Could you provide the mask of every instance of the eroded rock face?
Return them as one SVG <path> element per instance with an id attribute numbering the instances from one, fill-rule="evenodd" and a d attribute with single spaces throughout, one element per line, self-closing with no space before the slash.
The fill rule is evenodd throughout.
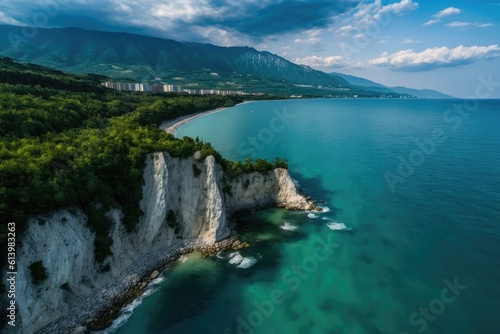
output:
<path id="1" fill-rule="evenodd" d="M 250 210 L 255 208 L 276 205 L 287 209 L 300 210 L 309 210 L 314 207 L 313 203 L 298 193 L 294 184 L 287 170 L 280 168 L 270 171 L 266 175 L 256 172 L 240 176 L 231 182 L 231 190 L 232 196 L 226 196 L 227 209 L 230 214 L 240 211 Z"/>
<path id="2" fill-rule="evenodd" d="M 236 212 L 272 205 L 301 210 L 311 209 L 314 205 L 297 191 L 286 169 L 277 169 L 265 175 L 258 173 L 245 174 L 229 182 L 231 196 L 221 190 L 225 187 L 223 171 L 211 155 L 202 161 L 191 158 L 183 159 L 170 157 L 168 153 L 155 153 L 147 159 L 144 174 L 143 197 L 140 204 L 144 214 L 133 233 L 127 233 L 121 223 L 122 213 L 118 210 L 111 210 L 108 214 L 115 222 L 110 234 L 113 240 L 112 255 L 100 266 L 94 262 L 94 233 L 87 228 L 87 216 L 79 210 L 61 210 L 46 218 L 46 222 L 41 225 L 36 217 L 32 218 L 23 236 L 18 251 L 17 303 L 21 321 L 17 329 L 21 333 L 33 333 L 43 328 L 45 332 L 59 332 L 58 326 L 45 327 L 64 318 L 66 323 L 74 323 L 74 328 L 84 325 L 81 321 L 92 317 L 94 312 L 131 286 L 140 281 L 139 277 L 162 261 L 168 252 L 189 245 L 210 245 L 229 236 L 228 216 Z M 34 285 L 27 266 L 36 261 L 42 261 L 49 277 L 39 285 Z M 167 222 L 168 212 L 174 212 L 176 229 Z M 194 175 L 193 163 L 201 172 L 198 176 Z M 100 272 L 107 263 L 111 269 L 106 272 Z"/>

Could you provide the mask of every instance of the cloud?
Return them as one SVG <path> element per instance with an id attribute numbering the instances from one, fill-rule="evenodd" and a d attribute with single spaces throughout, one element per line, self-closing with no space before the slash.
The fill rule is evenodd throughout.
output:
<path id="1" fill-rule="evenodd" d="M 423 71 L 445 67 L 454 67 L 471 63 L 483 59 L 500 57 L 500 48 L 498 45 L 482 46 L 476 46 L 466 47 L 461 45 L 451 49 L 444 47 L 440 47 L 430 48 L 418 53 L 410 49 L 397 52 L 392 54 L 384 53 L 380 56 L 369 61 L 373 65 L 387 67 L 396 71 Z"/>
<path id="2" fill-rule="evenodd" d="M 298 38 L 293 41 L 297 44 L 303 44 L 316 45 L 320 44 L 321 40 L 319 36 L 323 30 L 319 29 L 315 29 L 305 32 L 306 36 L 306 38 L 304 39 Z"/>
<path id="3" fill-rule="evenodd" d="M 473 22 L 469 22 L 455 21 L 445 25 L 446 27 L 457 28 L 477 27 L 482 29 L 487 28 L 492 26 L 494 24 L 489 23 Z"/>
<path id="4" fill-rule="evenodd" d="M 0 12 L 13 19 L 20 19 L 33 16 L 34 12 L 54 2 L 59 4 L 57 15 L 51 18 L 47 26 L 77 26 L 82 28 L 134 32 L 181 40 L 201 41 L 210 42 L 222 40 L 231 43 L 241 44 L 240 40 L 245 43 L 250 40 L 260 43 L 263 39 L 289 33 L 298 33 L 313 29 L 319 29 L 330 26 L 335 18 L 356 6 L 362 0 L 341 0 L 337 1 L 315 0 L 306 1 L 284 0 L 249 0 L 245 1 L 225 0 L 145 0 L 139 1 L 127 0 L 82 0 L 67 2 L 52 0 L 39 0 L 35 3 L 31 0 L 18 0 L 0 4 Z"/>
<path id="5" fill-rule="evenodd" d="M 425 26 L 430 25 L 440 22 L 440 20 L 437 20 L 433 19 L 428 21 L 422 24 Z"/>
<path id="6" fill-rule="evenodd" d="M 403 13 L 403 12 L 410 11 L 417 9 L 419 6 L 419 4 L 415 2 L 412 2 L 412 0 L 402 0 L 398 3 L 396 3 L 384 6 L 381 9 L 381 13 L 385 12 L 394 13 L 394 14 L 399 15 Z"/>
<path id="7" fill-rule="evenodd" d="M 447 16 L 460 14 L 462 12 L 460 9 L 453 7 L 449 7 L 445 9 L 438 12 L 434 15 L 434 17 L 439 18 L 445 17 Z"/>
<path id="8" fill-rule="evenodd" d="M 421 41 L 419 40 L 415 40 L 407 38 L 403 40 L 402 43 L 407 44 L 421 43 Z"/>
<path id="9" fill-rule="evenodd" d="M 454 7 L 449 7 L 447 8 L 442 10 L 434 14 L 432 19 L 422 24 L 425 26 L 427 26 L 435 24 L 441 22 L 441 18 L 452 15 L 456 15 L 461 13 L 462 11 L 461 9 Z"/>
<path id="10" fill-rule="evenodd" d="M 306 65 L 311 67 L 332 68 L 340 68 L 347 67 L 347 64 L 342 56 L 329 56 L 327 57 L 317 56 L 309 56 L 301 58 L 295 58 L 294 63 Z"/>
<path id="11" fill-rule="evenodd" d="M 381 0 L 376 0 L 371 3 L 362 2 L 352 10 L 345 15 L 346 17 L 343 21 L 341 26 L 336 30 L 337 36 L 342 38 L 357 35 L 361 32 L 363 32 L 375 24 L 380 25 L 380 22 L 389 22 L 391 15 L 401 15 L 407 12 L 415 10 L 419 8 L 419 4 L 410 0 L 401 0 L 398 2 L 384 6 Z"/>
<path id="12" fill-rule="evenodd" d="M 17 25 L 24 25 L 23 23 L 19 21 L 5 15 L 4 13 L 0 12 L 0 24 Z"/>

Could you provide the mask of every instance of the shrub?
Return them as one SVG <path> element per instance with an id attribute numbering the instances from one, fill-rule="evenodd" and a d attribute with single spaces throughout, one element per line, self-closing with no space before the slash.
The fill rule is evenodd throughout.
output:
<path id="1" fill-rule="evenodd" d="M 167 216 L 166 221 L 167 219 L 167 225 L 171 228 L 173 229 L 175 234 L 178 235 L 180 234 L 182 228 L 179 222 L 178 221 L 174 211 L 171 209 L 170 209 Z"/>
<path id="2" fill-rule="evenodd" d="M 109 263 L 104 266 L 101 266 L 99 269 L 100 274 L 101 273 L 105 273 L 110 271 L 110 265 Z"/>
<path id="3" fill-rule="evenodd" d="M 37 285 L 44 281 L 48 278 L 46 270 L 44 266 L 43 265 L 42 261 L 37 261 L 32 263 L 29 267 L 33 281 L 36 285 Z"/>
<path id="4" fill-rule="evenodd" d="M 223 186 L 222 191 L 226 194 L 230 196 L 232 196 L 233 195 L 231 191 L 231 186 L 228 184 L 227 184 Z"/>
<path id="5" fill-rule="evenodd" d="M 193 166 L 193 172 L 195 177 L 197 177 L 201 174 L 202 170 L 198 168 L 198 166 L 197 165 L 193 163 L 192 168 Z"/>

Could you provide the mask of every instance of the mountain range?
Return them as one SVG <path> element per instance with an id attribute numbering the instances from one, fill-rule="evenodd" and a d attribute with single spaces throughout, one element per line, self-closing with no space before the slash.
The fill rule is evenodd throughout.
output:
<path id="1" fill-rule="evenodd" d="M 241 90 L 249 92 L 258 92 L 281 95 L 338 96 L 396 97 L 403 96 L 419 96 L 416 91 L 400 91 L 377 84 L 373 85 L 363 84 L 358 81 L 353 82 L 351 77 L 336 73 L 327 74 L 304 65 L 297 65 L 281 57 L 266 51 L 259 51 L 250 47 L 222 47 L 209 44 L 182 42 L 127 33 L 96 31 L 77 28 L 58 28 L 52 29 L 32 28 L 29 37 L 21 26 L 0 25 L 0 56 L 10 57 L 18 61 L 32 63 L 74 73 L 89 73 L 103 75 L 117 81 L 160 83 L 179 85 L 190 88 Z"/>
<path id="2" fill-rule="evenodd" d="M 331 72 L 333 73 L 328 73 L 333 77 L 340 77 L 344 79 L 353 85 L 360 87 L 364 87 L 370 91 L 390 94 L 394 92 L 395 93 L 411 95 L 416 97 L 423 98 L 442 99 L 451 98 L 455 98 L 451 96 L 438 91 L 427 89 L 415 89 L 399 86 L 393 87 L 389 87 L 373 81 L 367 79 L 335 72 Z"/>

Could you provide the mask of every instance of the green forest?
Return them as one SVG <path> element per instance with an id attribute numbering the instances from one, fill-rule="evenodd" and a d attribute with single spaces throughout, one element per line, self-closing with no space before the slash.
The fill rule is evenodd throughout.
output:
<path id="1" fill-rule="evenodd" d="M 109 208 L 118 207 L 125 213 L 124 223 L 128 231 L 132 231 L 142 214 L 139 205 L 141 196 L 143 170 L 148 153 L 166 151 L 176 157 L 188 157 L 201 150 L 202 158 L 213 154 L 231 178 L 242 172 L 257 171 L 264 172 L 276 167 L 286 167 L 286 161 L 278 159 L 273 163 L 262 160 L 242 162 L 231 162 L 226 160 L 207 143 L 187 137 L 178 139 L 158 128 L 161 123 L 186 114 L 234 105 L 242 101 L 242 97 L 230 96 L 201 96 L 118 92 L 104 88 L 99 84 L 107 78 L 94 75 L 73 75 L 34 65 L 20 64 L 8 58 L 0 58 L 0 211 L 2 244 L 8 222 L 16 222 L 18 236 L 23 231 L 30 216 L 47 214 L 61 208 L 81 208 L 88 214 L 90 228 L 96 232 L 95 251 L 96 261 L 101 262 L 110 254 L 109 247 L 111 242 L 108 233 L 112 223 L 104 214 Z M 45 220 L 41 218 L 37 223 L 44 224 Z"/>

